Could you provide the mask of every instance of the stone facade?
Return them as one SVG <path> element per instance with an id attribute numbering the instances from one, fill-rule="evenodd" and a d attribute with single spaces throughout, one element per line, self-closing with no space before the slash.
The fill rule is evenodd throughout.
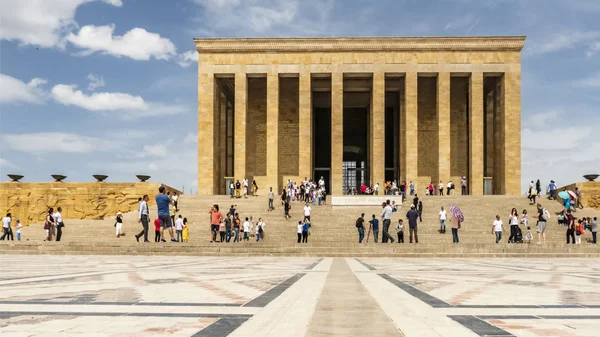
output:
<path id="1" fill-rule="evenodd" d="M 300 180 L 314 175 L 314 139 L 320 135 L 313 134 L 313 97 L 324 92 L 330 94 L 331 132 L 331 164 L 326 168 L 330 173 L 330 194 L 342 195 L 344 150 L 344 116 L 346 97 L 364 92 L 365 87 L 352 87 L 363 80 L 368 80 L 370 100 L 365 126 L 367 130 L 368 183 L 383 182 L 390 168 L 385 166 L 385 122 L 386 93 L 399 89 L 398 145 L 394 147 L 394 156 L 399 158 L 393 168 L 396 179 L 415 182 L 420 193 L 429 182 L 453 180 L 457 185 L 463 175 L 469 178 L 469 193 L 476 195 L 484 194 L 484 175 L 493 178 L 492 193 L 518 195 L 520 187 L 520 93 L 521 52 L 525 37 L 455 37 L 449 38 L 336 38 L 292 39 L 194 39 L 198 55 L 199 153 L 199 194 L 217 194 L 224 177 L 232 175 L 238 179 L 256 180 L 264 192 L 270 187 L 279 190 L 287 179 Z M 213 163 L 223 162 L 223 134 L 222 112 L 215 103 L 216 79 L 229 78 L 235 84 L 230 97 L 224 97 L 234 106 L 233 169 Z M 392 79 L 401 81 L 400 86 L 390 89 L 387 85 Z M 324 88 L 313 84 L 325 78 L 330 85 Z"/>
<path id="2" fill-rule="evenodd" d="M 181 192 L 168 186 L 157 183 L 107 183 L 103 182 L 81 183 L 65 183 L 61 182 L 35 183 L 6 182 L 0 184 L 0 210 L 3 216 L 8 212 L 12 213 L 13 219 L 20 219 L 24 226 L 44 220 L 47 210 L 51 207 L 56 208 L 61 206 L 63 218 L 68 219 L 103 219 L 107 217 L 114 217 L 118 211 L 124 212 L 137 211 L 138 198 L 146 194 L 150 197 L 150 205 L 156 204 L 154 197 L 158 192 L 159 186 L 164 186 L 168 192 L 180 194 Z"/>
<path id="3" fill-rule="evenodd" d="M 593 209 L 600 210 L 600 182 L 596 181 L 588 182 L 581 182 L 572 184 L 558 188 L 558 191 L 562 191 L 567 190 L 575 191 L 575 187 L 580 189 L 582 196 L 582 203 L 584 207 Z M 557 201 L 562 204 L 561 198 L 556 198 Z"/>

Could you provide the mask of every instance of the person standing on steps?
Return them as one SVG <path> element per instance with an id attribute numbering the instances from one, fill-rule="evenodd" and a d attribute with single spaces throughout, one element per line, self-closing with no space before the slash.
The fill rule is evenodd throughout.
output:
<path id="1" fill-rule="evenodd" d="M 379 224 L 379 222 L 374 213 L 372 216 L 372 218 L 369 222 L 371 227 L 373 231 L 374 242 L 377 243 L 378 243 Z"/>
<path id="2" fill-rule="evenodd" d="M 362 243 L 362 242 L 364 238 L 364 213 L 362 213 L 360 217 L 356 220 L 356 224 L 355 225 L 357 229 L 358 233 L 359 244 Z"/>
<path id="3" fill-rule="evenodd" d="M 597 238 L 598 226 L 597 217 L 595 217 L 594 216 L 593 221 L 591 221 L 592 242 L 593 244 L 597 244 Z"/>
<path id="4" fill-rule="evenodd" d="M 211 243 L 215 243 L 216 242 L 217 232 L 219 231 L 219 227 L 222 220 L 222 214 L 220 213 L 218 204 L 214 204 L 209 212 L 209 213 L 211 217 L 211 226 L 212 238 Z"/>
<path id="5" fill-rule="evenodd" d="M 404 235 L 403 228 L 404 230 L 403 220 L 401 219 L 399 219 L 397 224 L 396 227 L 398 242 L 399 243 L 404 243 Z"/>
<path id="6" fill-rule="evenodd" d="M 309 220 L 305 218 L 304 221 L 302 232 L 302 243 L 308 243 L 308 237 L 310 234 L 310 229 L 311 225 Z"/>
<path id="7" fill-rule="evenodd" d="M 575 209 L 579 208 L 582 209 L 585 207 L 582 204 L 582 195 L 581 191 L 577 186 L 575 189 L 575 193 L 577 197 L 576 200 L 575 205 Z"/>
<path id="8" fill-rule="evenodd" d="M 55 222 L 53 216 L 53 208 L 50 208 L 47 213 L 46 220 L 44 226 L 46 237 L 43 241 L 51 241 L 52 239 L 52 228 L 55 224 Z M 8 225 L 6 228 L 6 233 L 9 233 L 10 229 L 10 213 L 8 213 L 7 216 L 9 219 Z M 4 234 L 2 238 L 3 240 L 4 236 Z M 116 223 L 115 226 L 116 228 Z"/>
<path id="9" fill-rule="evenodd" d="M 509 216 L 510 232 L 510 236 L 508 240 L 508 243 L 515 243 L 518 231 L 518 226 L 519 222 L 518 217 L 518 212 L 516 208 L 513 208 L 510 215 Z"/>
<path id="10" fill-rule="evenodd" d="M 390 205 L 390 201 L 389 199 L 382 205 L 383 209 L 380 215 L 382 219 L 383 232 L 382 237 L 382 243 L 387 243 L 389 239 L 390 243 L 393 243 L 394 241 L 393 237 L 389 234 L 389 229 L 391 222 L 392 212 L 393 214 L 392 208 Z"/>
<path id="11" fill-rule="evenodd" d="M 236 213 L 235 214 L 233 225 L 234 231 L 235 232 L 234 243 L 237 242 L 241 242 L 239 233 L 240 233 L 241 220 L 239 219 L 239 215 L 240 214 Z"/>
<path id="12" fill-rule="evenodd" d="M 291 205 L 289 201 L 286 199 L 284 202 L 284 216 L 286 220 L 288 220 L 290 219 L 289 210 L 291 209 Z"/>
<path id="13" fill-rule="evenodd" d="M 155 242 L 160 242 L 161 240 L 161 229 L 160 220 L 161 219 L 157 218 L 154 220 L 155 230 Z"/>
<path id="14" fill-rule="evenodd" d="M 161 242 L 166 242 L 164 233 L 166 229 L 169 233 L 171 238 L 171 242 L 176 242 L 175 237 L 174 239 L 173 225 L 170 214 L 169 209 L 171 202 L 170 198 L 165 194 L 165 187 L 161 186 L 159 189 L 159 193 L 156 197 L 156 201 L 158 212 L 158 218 L 159 218 L 162 230 L 161 237 Z"/>
<path id="15" fill-rule="evenodd" d="M 572 243 L 570 244 L 575 244 L 575 226 L 576 226 L 575 222 L 576 218 L 572 215 L 572 211 L 569 209 L 567 212 L 567 227 L 566 236 L 567 244 Z"/>
<path id="16" fill-rule="evenodd" d="M 149 199 L 148 195 L 144 195 L 139 205 L 138 216 L 138 223 L 142 223 L 143 228 L 141 232 L 135 235 L 136 241 L 139 242 L 139 238 L 143 236 L 144 238 L 144 242 L 149 242 L 148 237 L 149 214 L 149 211 L 147 203 Z"/>
<path id="17" fill-rule="evenodd" d="M 416 195 L 415 194 L 415 183 L 414 185 L 413 181 L 410 181 L 409 187 L 410 191 L 410 196 Z"/>
<path id="18" fill-rule="evenodd" d="M 1 237 L 0 236 L 0 240 L 5 240 L 5 238 L 8 240 L 7 236 L 9 235 L 11 221 L 12 221 L 10 212 L 9 211 L 3 219 L 2 218 L 3 233 Z M 45 236 L 48 237 L 48 234 Z M 48 222 L 48 220 L 45 221 Z"/>
<path id="19" fill-rule="evenodd" d="M 304 217 L 310 221 L 311 221 L 311 217 L 310 219 L 311 213 L 311 208 L 309 204 L 310 203 L 306 203 L 304 209 L 303 208 L 304 216 Z"/>
<path id="20" fill-rule="evenodd" d="M 418 243 L 418 236 L 417 225 L 418 213 L 415 209 L 415 205 L 411 205 L 411 209 L 407 212 L 406 217 L 408 219 L 409 227 L 409 243 L 413 243 L 413 235 L 414 233 L 415 243 Z"/>
<path id="21" fill-rule="evenodd" d="M 503 223 L 501 220 L 499 215 L 496 215 L 496 219 L 493 223 L 492 228 L 492 234 L 495 234 L 496 238 L 495 243 L 498 244 L 501 240 L 502 236 L 502 232 L 504 231 Z"/>
<path id="22" fill-rule="evenodd" d="M 56 235 L 56 241 L 60 241 L 62 236 L 62 229 L 64 225 L 62 214 L 62 208 L 58 207 L 56 212 L 55 212 L 53 216 L 55 220 L 57 232 Z"/>
<path id="23" fill-rule="evenodd" d="M 119 210 L 116 215 L 116 221 L 115 225 L 116 229 L 116 236 L 118 239 L 122 235 L 123 219 L 122 214 Z"/>
<path id="24" fill-rule="evenodd" d="M 225 224 L 226 238 L 226 242 L 229 243 L 231 239 L 232 235 L 232 217 L 231 213 L 228 212 L 224 220 Z"/>
<path id="25" fill-rule="evenodd" d="M 441 179 L 439 182 L 438 188 L 440 197 L 441 196 L 445 195 L 444 194 L 444 185 Z"/>
<path id="26" fill-rule="evenodd" d="M 459 242 L 458 229 L 462 228 L 461 227 L 461 224 L 459 220 L 455 217 L 454 216 L 451 220 L 451 224 L 452 228 L 451 227 L 453 239 L 453 244 L 458 244 Z"/>
<path id="27" fill-rule="evenodd" d="M 178 206 L 178 198 L 179 198 L 177 194 L 178 193 L 174 193 L 172 197 L 172 201 L 175 208 L 176 213 L 177 212 L 179 211 Z"/>
<path id="28" fill-rule="evenodd" d="M 183 219 L 184 225 L 182 233 L 182 241 L 185 242 L 189 242 L 189 224 L 187 218 L 185 218 Z"/>
<path id="29" fill-rule="evenodd" d="M 547 219 L 545 213 L 547 213 L 540 203 L 538 203 L 537 206 L 538 218 L 536 226 L 536 230 L 538 238 L 538 240 L 537 244 L 544 244 L 545 242 L 545 233 L 546 223 Z"/>
<path id="30" fill-rule="evenodd" d="M 439 233 L 444 234 L 446 231 L 446 223 L 447 213 L 444 208 L 442 205 L 439 213 L 440 227 Z"/>
<path id="31" fill-rule="evenodd" d="M 298 221 L 297 228 L 297 243 L 301 243 L 302 237 L 303 227 L 303 223 L 302 221 Z"/>
<path id="32" fill-rule="evenodd" d="M 271 187 L 269 188 L 268 201 L 268 211 L 273 211 L 274 209 L 274 195 L 273 188 Z"/>
<path id="33" fill-rule="evenodd" d="M 230 198 L 234 198 L 234 195 L 235 185 L 233 181 L 234 180 L 231 180 L 229 186 L 229 190 Z"/>
<path id="34" fill-rule="evenodd" d="M 422 218 L 423 206 L 422 201 L 420 201 L 418 202 L 417 211 L 419 215 L 419 222 L 422 222 Z"/>
<path id="35" fill-rule="evenodd" d="M 467 181 L 466 176 L 463 176 L 461 179 L 461 194 L 463 195 L 467 195 Z"/>
<path id="36" fill-rule="evenodd" d="M 259 189 L 257 184 L 255 180 L 253 180 L 253 196 L 257 197 L 258 195 L 258 189 Z"/>
<path id="37" fill-rule="evenodd" d="M 417 209 L 419 201 L 419 199 L 418 194 L 415 194 L 413 199 L 413 203 L 412 203 L 415 207 L 415 209 Z"/>
<path id="38" fill-rule="evenodd" d="M 183 242 L 183 229 L 185 225 L 183 220 L 182 215 L 179 215 L 175 223 L 176 237 L 177 242 Z"/>

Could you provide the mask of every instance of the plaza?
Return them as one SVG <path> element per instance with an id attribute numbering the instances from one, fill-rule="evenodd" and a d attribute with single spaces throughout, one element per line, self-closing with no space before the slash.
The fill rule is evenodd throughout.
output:
<path id="1" fill-rule="evenodd" d="M 600 264 L 597 259 L 435 259 L 252 257 L 167 257 L 159 259 L 142 256 L 35 256 L 2 255 L 0 259 L 3 270 L 0 280 L 3 291 L 0 295 L 0 336 L 94 336 L 279 336 L 458 336 L 462 337 L 491 336 L 596 336 L 600 328 Z"/>
<path id="2" fill-rule="evenodd" d="M 255 181 L 265 191 L 271 187 L 278 192 L 288 179 L 299 182 L 306 178 L 316 179 L 323 177 L 328 194 L 335 196 L 352 193 L 362 185 L 382 185 L 386 181 L 413 181 L 420 192 L 430 183 L 467 180 L 469 194 L 519 195 L 521 186 L 521 52 L 526 38 L 521 36 L 502 37 L 384 37 L 362 38 L 237 38 L 194 39 L 198 56 L 198 145 L 198 193 L 202 195 L 227 194 L 226 179 Z"/>

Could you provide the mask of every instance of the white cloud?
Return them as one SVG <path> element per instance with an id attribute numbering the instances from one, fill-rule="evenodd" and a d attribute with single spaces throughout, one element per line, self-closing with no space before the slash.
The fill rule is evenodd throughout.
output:
<path id="1" fill-rule="evenodd" d="M 79 153 L 87 153 L 95 151 L 111 151 L 118 150 L 120 147 L 118 143 L 109 140 L 79 135 L 70 133 L 54 132 L 42 132 L 40 133 L 30 133 L 8 134 L 2 135 L 2 144 L 8 148 L 14 150 L 34 154 L 42 154 L 54 152 Z"/>
<path id="2" fill-rule="evenodd" d="M 184 144 L 194 144 L 198 142 L 198 135 L 194 133 L 188 133 L 186 137 L 184 139 Z"/>
<path id="3" fill-rule="evenodd" d="M 59 47 L 64 46 L 63 40 L 64 34 L 78 25 L 74 19 L 77 7 L 92 0 L 2 0 L 0 15 L 0 22 L 2 22 L 2 29 L 0 29 L 0 39 L 7 40 L 14 40 L 18 41 L 24 45 L 35 45 L 43 47 Z M 121 0 L 104 0 L 104 2 L 118 7 L 122 6 Z"/>
<path id="4" fill-rule="evenodd" d="M 178 105 L 171 105 L 155 102 L 147 102 L 140 96 L 136 96 L 125 93 L 113 92 L 105 92 L 95 93 L 88 95 L 77 89 L 77 85 L 72 85 L 58 84 L 53 87 L 51 91 L 53 98 L 58 102 L 64 105 L 69 106 L 73 105 L 91 111 L 121 111 L 126 113 L 120 116 L 127 119 L 135 118 L 145 116 L 155 116 L 175 114 L 186 111 L 185 107 Z"/>
<path id="5" fill-rule="evenodd" d="M 145 145 L 143 149 L 144 151 L 145 152 L 141 155 L 144 157 L 148 156 L 155 157 L 160 157 L 165 158 L 168 154 L 168 149 L 165 145 L 161 144 L 157 144 L 155 145 Z"/>
<path id="6" fill-rule="evenodd" d="M 157 171 L 159 169 L 157 165 L 153 163 L 150 163 L 148 166 L 148 170 L 151 171 Z"/>
<path id="7" fill-rule="evenodd" d="M 71 33 L 67 36 L 67 40 L 74 45 L 83 50 L 78 54 L 83 55 L 88 55 L 98 51 L 107 54 L 119 57 L 123 56 L 131 58 L 135 60 L 148 60 L 152 57 L 161 60 L 168 60 L 176 55 L 176 48 L 170 40 L 162 37 L 158 34 L 149 32 L 142 28 L 134 28 L 127 32 L 122 36 L 117 36 L 113 35 L 115 27 L 114 25 L 97 26 L 89 25 L 82 27 L 76 35 Z"/>
<path id="8" fill-rule="evenodd" d="M 600 88 L 600 72 L 593 74 L 583 79 L 575 81 L 574 84 L 579 87 L 590 88 Z"/>
<path id="9" fill-rule="evenodd" d="M 586 55 L 589 57 L 591 57 L 595 55 L 596 53 L 600 51 L 600 41 L 596 41 L 596 42 L 591 43 L 589 47 Z"/>
<path id="10" fill-rule="evenodd" d="M 0 158 L 0 167 L 7 168 L 18 168 L 14 165 L 9 161 L 3 158 Z"/>
<path id="11" fill-rule="evenodd" d="M 588 46 L 588 56 L 591 56 L 590 52 L 594 53 L 599 49 L 596 49 L 596 44 L 600 42 L 600 31 L 570 31 L 564 30 L 559 33 L 554 34 L 548 37 L 543 41 L 533 41 L 525 45 L 524 53 L 527 55 L 538 55 L 555 52 L 567 49 L 572 49 L 579 45 L 584 44 Z"/>
<path id="12" fill-rule="evenodd" d="M 44 92 L 40 87 L 48 82 L 44 79 L 36 78 L 32 79 L 28 84 L 18 79 L 4 74 L 0 74 L 0 103 L 41 103 L 44 99 Z"/>
<path id="13" fill-rule="evenodd" d="M 178 59 L 177 63 L 181 66 L 183 67 L 187 67 L 194 63 L 198 62 L 198 54 L 196 50 L 192 50 L 194 51 L 188 51 L 178 55 Z"/>
<path id="14" fill-rule="evenodd" d="M 105 86 L 105 82 L 102 76 L 100 76 L 90 73 L 86 78 L 90 81 L 88 85 L 88 89 L 89 91 L 93 91 L 97 88 Z"/>
<path id="15" fill-rule="evenodd" d="M 536 113 L 530 116 L 524 120 L 523 125 L 528 128 L 538 129 L 546 126 L 550 123 L 557 120 L 562 113 L 556 110 L 546 112 Z"/>

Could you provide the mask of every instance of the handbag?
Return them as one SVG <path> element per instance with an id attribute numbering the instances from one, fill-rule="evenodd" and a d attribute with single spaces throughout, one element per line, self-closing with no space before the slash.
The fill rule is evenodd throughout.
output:
<path id="1" fill-rule="evenodd" d="M 50 228 L 50 223 L 47 221 L 45 221 L 43 229 L 44 228 L 45 230 L 49 230 Z"/>

